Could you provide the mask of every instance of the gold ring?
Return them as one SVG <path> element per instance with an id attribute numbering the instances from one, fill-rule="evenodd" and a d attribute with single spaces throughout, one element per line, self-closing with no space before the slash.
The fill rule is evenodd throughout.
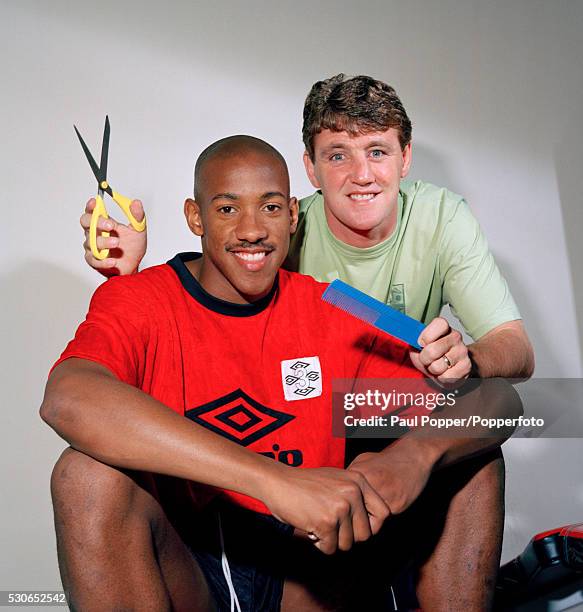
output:
<path id="1" fill-rule="evenodd" d="M 448 369 L 452 367 L 453 364 L 451 362 L 447 356 L 448 355 L 444 355 L 443 358 L 446 364 Z"/>

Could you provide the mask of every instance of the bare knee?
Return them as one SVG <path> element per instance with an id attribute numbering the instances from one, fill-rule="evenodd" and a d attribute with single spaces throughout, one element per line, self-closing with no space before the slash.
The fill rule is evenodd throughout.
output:
<path id="1" fill-rule="evenodd" d="M 474 460 L 474 464 L 470 466 L 468 476 L 468 485 L 470 489 L 497 496 L 503 495 L 505 486 L 505 465 L 504 458 L 500 449 L 499 449 L 478 457 Z"/>
<path id="2" fill-rule="evenodd" d="M 504 459 L 500 448 L 463 461 L 443 471 L 443 477 L 448 482 L 453 494 L 463 491 L 490 495 L 494 494 L 498 495 L 504 493 L 505 471 Z"/>
<path id="3" fill-rule="evenodd" d="M 126 515 L 150 517 L 156 512 L 156 502 L 130 476 L 121 470 L 102 463 L 69 447 L 61 455 L 54 467 L 51 478 L 51 491 L 56 522 L 71 520 L 86 527 L 97 528 L 103 523 L 116 519 L 121 520 Z"/>

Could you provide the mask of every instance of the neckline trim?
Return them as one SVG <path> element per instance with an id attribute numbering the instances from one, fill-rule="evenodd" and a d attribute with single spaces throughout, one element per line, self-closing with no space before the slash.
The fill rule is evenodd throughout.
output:
<path id="1" fill-rule="evenodd" d="M 267 308 L 273 299 L 278 289 L 279 283 L 279 272 L 276 276 L 273 286 L 268 294 L 256 302 L 249 304 L 239 304 L 226 301 L 216 297 L 208 293 L 191 273 L 185 265 L 188 261 L 193 261 L 202 257 L 202 253 L 190 252 L 184 252 L 176 255 L 166 263 L 172 268 L 176 274 L 186 292 L 201 305 L 207 309 L 222 315 L 238 317 L 245 317 L 257 315 Z"/>

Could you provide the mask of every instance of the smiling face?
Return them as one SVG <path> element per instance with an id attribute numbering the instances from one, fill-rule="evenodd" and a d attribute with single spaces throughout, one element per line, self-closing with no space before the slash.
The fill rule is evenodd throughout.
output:
<path id="1" fill-rule="evenodd" d="M 314 159 L 305 152 L 304 162 L 311 184 L 322 191 L 327 222 L 333 234 L 341 241 L 356 247 L 366 247 L 375 245 L 389 237 L 396 225 L 400 179 L 407 175 L 411 161 L 411 145 L 407 144 L 402 150 L 397 129 L 391 128 L 385 131 L 370 131 L 366 133 L 353 135 L 345 131 L 338 132 L 325 129 L 313 137 Z"/>
<path id="2" fill-rule="evenodd" d="M 234 303 L 251 303 L 267 295 L 272 287 L 277 273 L 287 254 L 290 238 L 297 224 L 297 201 L 289 196 L 289 180 L 285 163 L 267 149 L 239 145 L 216 154 L 206 161 L 197 178 L 196 201 L 189 199 L 185 202 L 185 213 L 190 228 L 202 240 L 203 254 L 196 275 L 204 289 L 213 296 Z"/>

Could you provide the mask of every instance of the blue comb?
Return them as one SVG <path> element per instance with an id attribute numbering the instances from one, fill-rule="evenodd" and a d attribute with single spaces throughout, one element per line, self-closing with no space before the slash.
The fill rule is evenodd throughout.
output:
<path id="1" fill-rule="evenodd" d="M 420 351 L 422 347 L 417 342 L 418 337 L 425 328 L 425 325 L 393 308 L 339 280 L 334 280 L 328 287 L 322 296 L 323 300 L 388 334 L 401 340 Z"/>

